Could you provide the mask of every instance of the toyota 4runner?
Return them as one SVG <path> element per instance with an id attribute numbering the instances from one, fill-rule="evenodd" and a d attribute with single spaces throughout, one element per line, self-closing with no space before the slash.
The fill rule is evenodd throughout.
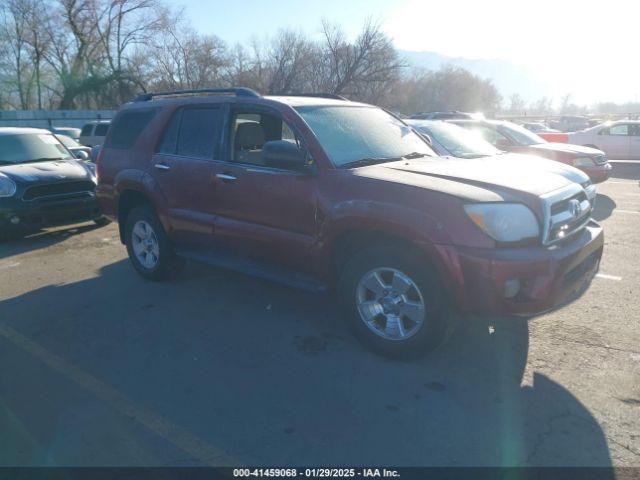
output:
<path id="1" fill-rule="evenodd" d="M 187 257 L 314 291 L 330 289 L 341 303 L 356 335 L 373 350 L 395 356 L 412 356 L 429 351 L 442 339 L 450 305 L 465 311 L 499 314 L 535 314 L 557 306 L 585 288 L 597 270 L 603 249 L 603 230 L 591 217 L 592 206 L 584 186 L 558 171 L 493 157 L 465 160 L 437 157 L 426 140 L 399 119 L 379 108 L 329 95 L 261 96 L 248 88 L 144 94 L 119 110 L 97 159 L 98 197 L 105 213 L 117 220 L 133 266 L 146 279 L 161 280 L 176 274 Z"/>

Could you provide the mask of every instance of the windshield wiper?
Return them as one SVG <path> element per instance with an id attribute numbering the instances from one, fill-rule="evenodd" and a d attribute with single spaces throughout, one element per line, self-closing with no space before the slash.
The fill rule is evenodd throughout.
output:
<path id="1" fill-rule="evenodd" d="M 57 157 L 39 157 L 41 158 L 27 160 L 19 163 L 30 163 L 44 161 L 46 161 L 67 160 L 69 158 Z"/>
<path id="2" fill-rule="evenodd" d="M 431 155 L 425 153 L 417 152 L 413 152 L 403 156 L 403 158 L 408 159 L 413 159 L 422 158 L 428 156 L 430 157 Z"/>
<path id="3" fill-rule="evenodd" d="M 367 157 L 345 163 L 339 168 L 355 168 L 363 166 L 372 165 L 381 163 L 385 163 L 395 161 L 402 160 L 402 157 Z"/>

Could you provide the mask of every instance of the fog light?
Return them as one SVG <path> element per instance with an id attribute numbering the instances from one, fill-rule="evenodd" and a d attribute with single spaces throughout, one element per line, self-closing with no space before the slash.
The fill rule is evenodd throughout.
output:
<path id="1" fill-rule="evenodd" d="M 14 225 L 18 225 L 16 224 L 20 223 L 20 218 L 17 216 L 13 216 L 10 218 L 10 222 Z"/>
<path id="2" fill-rule="evenodd" d="M 513 298 L 519 293 L 520 289 L 520 280 L 516 278 L 514 279 L 509 279 L 505 281 L 504 288 L 504 294 L 505 298 Z"/>

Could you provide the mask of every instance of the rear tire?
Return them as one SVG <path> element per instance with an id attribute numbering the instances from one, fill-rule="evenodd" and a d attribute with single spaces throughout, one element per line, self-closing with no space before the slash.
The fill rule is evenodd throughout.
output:
<path id="1" fill-rule="evenodd" d="M 184 265 L 184 260 L 177 256 L 171 243 L 161 223 L 152 208 L 148 205 L 142 205 L 133 208 L 126 218 L 125 227 L 125 241 L 130 260 L 138 273 L 149 280 L 160 281 L 174 277 L 179 273 Z"/>
<path id="2" fill-rule="evenodd" d="M 441 287 L 435 272 L 421 256 L 398 246 L 381 246 L 367 249 L 356 254 L 344 265 L 338 284 L 338 293 L 349 324 L 357 338 L 366 346 L 377 353 L 393 358 L 408 359 L 423 356 L 435 349 L 442 342 L 446 330 L 445 307 Z"/>

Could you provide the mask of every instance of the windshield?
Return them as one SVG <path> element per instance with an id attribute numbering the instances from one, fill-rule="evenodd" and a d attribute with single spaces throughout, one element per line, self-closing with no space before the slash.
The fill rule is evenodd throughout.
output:
<path id="1" fill-rule="evenodd" d="M 63 145 L 51 134 L 45 133 L 34 133 L 32 134 L 0 135 L 0 164 L 22 163 L 35 161 L 61 159 L 72 159 L 73 157 Z"/>
<path id="2" fill-rule="evenodd" d="M 312 130 L 335 166 L 340 167 L 363 159 L 392 160 L 411 154 L 432 156 L 436 155 L 426 142 L 408 126 L 379 108 L 362 106 L 305 106 L 295 108 Z"/>
<path id="3" fill-rule="evenodd" d="M 72 138 L 65 135 L 57 135 L 58 140 L 66 147 L 69 148 L 73 148 L 80 147 L 80 144 L 78 143 L 73 139 Z"/>
<path id="4" fill-rule="evenodd" d="M 546 140 L 532 132 L 518 125 L 508 122 L 501 125 L 505 133 L 509 136 L 519 145 L 523 146 L 527 146 L 539 144 L 546 143 Z"/>
<path id="5" fill-rule="evenodd" d="M 452 156 L 462 158 L 475 158 L 487 156 L 498 155 L 502 152 L 486 141 L 475 134 L 458 126 L 449 123 L 441 122 L 432 122 L 421 125 L 420 122 L 415 122 L 414 127 L 421 132 L 431 136 L 437 142 L 443 146 Z"/>

